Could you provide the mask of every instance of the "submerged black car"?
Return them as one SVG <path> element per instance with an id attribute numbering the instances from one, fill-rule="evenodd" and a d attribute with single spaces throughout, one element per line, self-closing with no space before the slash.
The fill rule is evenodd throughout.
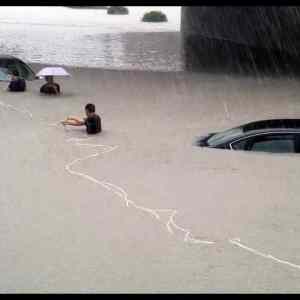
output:
<path id="1" fill-rule="evenodd" d="M 215 133 L 211 133 L 205 136 L 200 137 L 196 142 L 196 146 L 204 147 L 234 150 L 259 151 L 277 153 L 300 153 L 300 119 L 273 119 L 269 120 L 265 120 L 253 122 L 221 132 Z"/>

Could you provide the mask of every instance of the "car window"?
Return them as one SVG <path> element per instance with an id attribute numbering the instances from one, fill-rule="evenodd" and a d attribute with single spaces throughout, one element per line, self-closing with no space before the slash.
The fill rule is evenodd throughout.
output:
<path id="1" fill-rule="evenodd" d="M 17 69 L 15 64 L 14 63 L 10 61 L 5 61 L 7 62 L 3 64 L 3 67 L 7 69 L 8 70 L 8 74 L 12 74 L 13 71 Z"/>
<path id="2" fill-rule="evenodd" d="M 20 76 L 28 80 L 32 80 L 35 78 L 35 74 L 28 65 L 27 65 L 23 62 L 19 60 L 7 59 L 0 59 L 0 67 L 3 68 L 7 69 L 7 73 L 11 75 L 13 70 L 18 70 Z"/>
<path id="3" fill-rule="evenodd" d="M 294 135 L 290 134 L 280 135 L 271 134 L 269 135 L 262 135 L 254 137 L 253 139 L 247 142 L 246 147 L 247 150 L 256 151 L 268 152 L 277 153 L 295 153 L 295 144 Z"/>
<path id="4" fill-rule="evenodd" d="M 31 77 L 35 75 L 33 74 L 32 74 L 31 70 L 29 70 L 27 65 L 22 62 L 19 61 L 18 64 L 20 75 L 24 78 L 31 78 Z"/>
<path id="5" fill-rule="evenodd" d="M 243 133 L 242 129 L 240 127 L 236 127 L 238 128 L 235 128 L 218 133 L 215 134 L 207 140 L 208 145 L 213 147 L 224 143 L 237 137 Z"/>
<path id="6" fill-rule="evenodd" d="M 300 134 L 298 133 L 296 133 L 295 136 L 295 147 L 296 151 L 294 152 L 299 153 L 300 153 Z"/>
<path id="7" fill-rule="evenodd" d="M 235 150 L 246 150 L 245 147 L 248 140 L 249 139 L 244 139 L 239 141 L 238 141 L 231 144 L 232 148 Z"/>
<path id="8" fill-rule="evenodd" d="M 10 80 L 10 76 L 8 74 L 8 70 L 5 68 L 0 67 L 0 81 L 8 81 Z"/>
<path id="9" fill-rule="evenodd" d="M 0 66 L 6 68 L 8 64 L 8 60 L 4 59 L 0 59 Z"/>

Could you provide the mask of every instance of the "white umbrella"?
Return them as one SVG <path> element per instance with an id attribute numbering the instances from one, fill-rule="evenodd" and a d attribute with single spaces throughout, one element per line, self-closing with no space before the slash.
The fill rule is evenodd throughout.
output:
<path id="1" fill-rule="evenodd" d="M 39 77 L 52 76 L 63 76 L 63 77 L 67 76 L 71 76 L 64 68 L 60 67 L 47 67 L 42 69 L 35 75 Z"/>

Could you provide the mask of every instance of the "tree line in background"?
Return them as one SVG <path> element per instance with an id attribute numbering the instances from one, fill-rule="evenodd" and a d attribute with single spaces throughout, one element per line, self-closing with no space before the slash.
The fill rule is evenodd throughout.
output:
<path id="1" fill-rule="evenodd" d="M 126 7 L 122 6 L 68 6 L 66 7 L 73 8 L 93 9 L 105 9 L 107 10 L 107 14 L 114 15 L 128 15 L 130 10 Z M 146 22 L 166 22 L 168 21 L 167 17 L 163 12 L 159 11 L 149 11 L 151 12 L 146 12 L 141 20 L 141 21 Z"/>

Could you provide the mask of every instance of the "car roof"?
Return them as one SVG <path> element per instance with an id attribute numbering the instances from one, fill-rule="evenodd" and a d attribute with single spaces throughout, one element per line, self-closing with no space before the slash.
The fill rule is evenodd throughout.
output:
<path id="1" fill-rule="evenodd" d="M 248 123 L 228 130 L 236 130 L 232 136 L 232 133 L 226 137 L 226 134 L 218 143 L 216 140 L 216 144 L 222 144 L 239 140 L 239 139 L 248 137 L 255 134 L 259 134 L 277 132 L 282 133 L 295 132 L 300 133 L 300 119 L 286 118 L 287 119 L 280 118 L 282 119 L 272 119 L 256 121 Z"/>
<path id="2" fill-rule="evenodd" d="M 245 134 L 253 131 L 262 130 L 267 131 L 265 130 L 270 130 L 279 129 L 279 130 L 286 129 L 300 129 L 300 119 L 291 118 L 288 118 L 284 119 L 274 119 L 262 120 L 253 122 L 240 126 Z"/>
<path id="3" fill-rule="evenodd" d="M 240 135 L 238 138 L 251 136 L 252 135 L 267 133 L 289 133 L 291 132 L 296 133 L 300 133 L 300 128 L 266 128 L 268 129 L 263 129 L 247 131 L 246 133 Z"/>
<path id="4" fill-rule="evenodd" d="M 15 59 L 20 60 L 18 58 L 10 55 L 5 55 L 1 54 L 3 55 L 0 54 L 0 59 Z"/>

